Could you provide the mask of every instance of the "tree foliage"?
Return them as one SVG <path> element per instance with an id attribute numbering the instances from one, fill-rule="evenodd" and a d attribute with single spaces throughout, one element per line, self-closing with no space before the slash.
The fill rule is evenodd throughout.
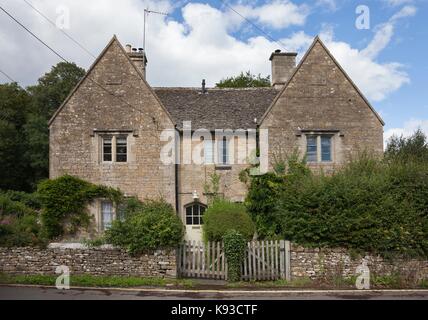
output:
<path id="1" fill-rule="evenodd" d="M 239 75 L 226 78 L 221 80 L 220 82 L 216 83 L 216 87 L 221 88 L 240 88 L 261 87 L 270 87 L 271 85 L 270 80 L 270 76 L 262 77 L 259 73 L 257 76 L 253 74 L 249 71 L 245 72 L 247 73 L 241 72 Z"/>
<path id="2" fill-rule="evenodd" d="M 36 188 L 37 182 L 48 177 L 49 144 L 48 121 L 53 114 L 84 74 L 85 70 L 73 64 L 60 62 L 50 71 L 40 78 L 37 85 L 31 86 L 25 90 L 19 87 L 16 83 L 0 85 L 0 168 L 0 189 L 7 189 L 25 191 L 31 191 Z"/>
<path id="3" fill-rule="evenodd" d="M 426 136 L 419 128 L 413 135 L 409 137 L 399 136 L 393 136 L 388 142 L 387 147 L 385 153 L 385 157 L 387 161 L 394 161 L 409 162 L 413 161 L 420 162 L 424 162 L 428 163 L 428 140 Z"/>
<path id="4" fill-rule="evenodd" d="M 30 168 L 28 164 L 28 159 L 25 155 L 26 151 L 26 136 L 24 129 L 27 120 L 31 98 L 29 94 L 18 86 L 15 82 L 12 84 L 1 84 L 0 87 L 0 176 L 0 189 L 28 190 L 28 174 L 30 174 Z"/>

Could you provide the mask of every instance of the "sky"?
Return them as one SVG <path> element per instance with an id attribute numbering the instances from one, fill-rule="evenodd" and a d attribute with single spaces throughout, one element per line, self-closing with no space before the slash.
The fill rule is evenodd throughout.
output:
<path id="1" fill-rule="evenodd" d="M 409 136 L 419 127 L 428 135 L 428 65 L 426 57 L 428 49 L 428 0 L 313 0 L 309 1 L 287 0 L 204 0 L 198 1 L 174 0 L 0 0 L 0 5 L 66 59 L 87 70 L 115 33 L 123 45 L 130 43 L 137 48 L 143 46 L 144 7 L 167 15 L 149 13 L 146 24 L 147 80 L 151 86 L 199 87 L 203 78 L 210 87 L 223 78 L 247 71 L 264 76 L 271 74 L 269 55 L 276 49 L 298 53 L 299 60 L 318 34 L 329 49 L 385 121 L 385 142 L 394 134 Z M 62 60 L 32 37 L 0 10 L 0 69 L 23 86 L 35 84 L 40 76 L 49 71 L 52 66 Z M 50 23 L 33 9 L 30 4 L 55 24 Z M 0 73 L 0 83 L 9 82 L 7 78 Z M 63 32 L 75 39 L 82 47 L 71 40 Z"/>

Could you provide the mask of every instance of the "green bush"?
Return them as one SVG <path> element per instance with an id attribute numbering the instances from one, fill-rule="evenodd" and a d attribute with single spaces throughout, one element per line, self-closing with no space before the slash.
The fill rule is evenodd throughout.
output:
<path id="1" fill-rule="evenodd" d="M 243 204 L 235 203 L 225 200 L 217 200 L 205 211 L 203 218 L 203 232 L 205 241 L 222 241 L 223 237 L 230 230 L 234 229 L 243 235 L 246 240 L 251 240 L 254 234 L 255 230 L 254 224 L 247 212 Z"/>
<path id="2" fill-rule="evenodd" d="M 9 215 L 19 217 L 23 216 L 27 214 L 34 214 L 35 212 L 34 210 L 28 207 L 23 203 L 16 201 L 11 200 L 8 196 L 4 194 L 0 194 L 0 216 L 4 216 Z"/>
<path id="3" fill-rule="evenodd" d="M 80 227 L 88 227 L 90 222 L 90 217 L 86 209 L 89 202 L 96 198 L 108 198 L 117 203 L 121 201 L 122 194 L 117 190 L 108 187 L 95 185 L 75 177 L 69 175 L 65 175 L 55 179 L 42 181 L 38 186 L 38 192 L 40 200 L 42 204 L 42 214 L 41 216 L 44 229 L 48 238 L 52 238 L 60 236 L 64 234 L 64 226 L 65 222 L 69 223 L 69 228 L 68 232 L 72 234 Z"/>
<path id="4" fill-rule="evenodd" d="M 180 219 L 175 212 L 174 208 L 163 200 L 155 201 L 149 200 L 137 206 L 142 209 L 139 212 L 135 211 L 130 215 L 126 216 L 124 220 L 114 220 L 111 228 L 106 231 L 105 236 L 105 240 L 109 243 L 126 249 L 131 253 L 135 254 L 151 250 L 166 248 L 174 248 L 182 241 L 184 234 L 184 227 Z"/>
<path id="5" fill-rule="evenodd" d="M 41 209 L 41 202 L 37 193 L 28 193 L 20 191 L 8 190 L 4 191 L 0 191 L 0 197 L 5 197 L 13 201 L 19 202 L 30 208 L 37 210 Z"/>
<path id="6" fill-rule="evenodd" d="M 279 177 L 272 174 L 255 178 L 251 185 L 247 199 L 247 203 L 259 229 L 268 231 L 303 245 L 314 246 L 344 247 L 386 255 L 428 256 L 428 164 L 423 162 L 381 161 L 365 154 L 331 176 L 322 175 L 288 174 Z M 275 189 L 276 203 L 269 197 L 255 197 L 254 194 L 260 194 L 261 182 L 264 190 Z M 265 217 L 267 211 L 269 216 Z"/>
<path id="7" fill-rule="evenodd" d="M 223 238 L 224 244 L 224 250 L 227 261 L 228 267 L 228 281 L 235 282 L 240 281 L 241 275 L 241 267 L 243 260 L 244 262 L 246 247 L 246 238 L 240 233 L 233 229 L 227 231 Z"/>
<path id="8" fill-rule="evenodd" d="M 14 216 L 4 216 L 0 217 L 0 246 L 11 247 L 25 246 L 44 245 L 46 242 L 42 235 L 42 229 L 37 218 L 37 215 L 33 214 L 26 214 L 20 217 Z"/>

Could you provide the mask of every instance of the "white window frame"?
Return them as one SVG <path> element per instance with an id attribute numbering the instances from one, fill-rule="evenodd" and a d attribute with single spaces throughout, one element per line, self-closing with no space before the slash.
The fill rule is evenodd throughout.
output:
<path id="1" fill-rule="evenodd" d="M 109 133 L 107 134 L 100 134 L 100 145 L 101 153 L 100 151 L 101 162 L 104 163 L 128 163 L 129 161 L 129 134 L 127 133 Z M 119 138 L 125 138 L 126 140 L 126 161 L 117 161 L 117 139 Z M 105 160 L 104 159 L 104 143 L 105 139 L 111 139 L 111 161 Z"/>
<path id="2" fill-rule="evenodd" d="M 184 215 L 185 225 L 192 226 L 199 226 L 203 225 L 202 218 L 207 208 L 208 207 L 204 204 L 199 202 L 193 202 L 184 206 Z M 191 224 L 187 223 L 187 217 L 188 219 L 187 210 L 189 208 L 191 208 L 192 213 L 190 217 L 191 217 Z M 194 206 L 199 206 L 199 214 L 195 215 L 193 210 L 194 208 Z M 194 217 L 197 216 L 199 220 L 199 224 L 195 224 L 194 221 Z M 201 213 L 201 208 L 205 209 L 204 210 L 202 214 Z"/>

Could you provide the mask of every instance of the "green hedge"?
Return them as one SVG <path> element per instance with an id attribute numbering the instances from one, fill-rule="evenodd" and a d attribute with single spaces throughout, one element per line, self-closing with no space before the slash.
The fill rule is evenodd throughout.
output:
<path id="1" fill-rule="evenodd" d="M 174 248 L 182 241 L 184 234 L 184 227 L 180 219 L 175 212 L 174 208 L 163 200 L 155 201 L 149 200 L 136 206 L 134 199 L 134 204 L 138 209 L 132 210 L 129 215 L 125 216 L 124 220 L 114 220 L 111 228 L 106 231 L 105 236 L 106 242 L 125 248 L 131 253 L 135 254 L 150 250 L 165 248 Z"/>
<path id="2" fill-rule="evenodd" d="M 234 229 L 243 235 L 245 239 L 252 240 L 255 230 L 254 224 L 247 212 L 245 207 L 243 204 L 235 203 L 225 200 L 217 200 L 205 211 L 203 218 L 203 233 L 205 241 L 222 241 L 223 237 L 230 230 Z"/>
<path id="3" fill-rule="evenodd" d="M 254 179 L 251 184 L 247 204 L 250 211 L 259 223 L 258 228 L 262 231 L 266 230 L 282 237 L 304 245 L 316 246 L 345 247 L 365 251 L 380 253 L 384 255 L 397 254 L 412 256 L 428 256 L 428 164 L 423 162 L 389 162 L 377 160 L 367 156 L 363 156 L 331 176 L 319 175 L 298 175 L 288 174 L 280 178 L 269 175 Z M 266 190 L 271 188 L 278 200 L 276 205 L 261 197 L 254 196 L 262 191 L 260 185 Z M 267 212 L 257 208 L 269 208 Z"/>

